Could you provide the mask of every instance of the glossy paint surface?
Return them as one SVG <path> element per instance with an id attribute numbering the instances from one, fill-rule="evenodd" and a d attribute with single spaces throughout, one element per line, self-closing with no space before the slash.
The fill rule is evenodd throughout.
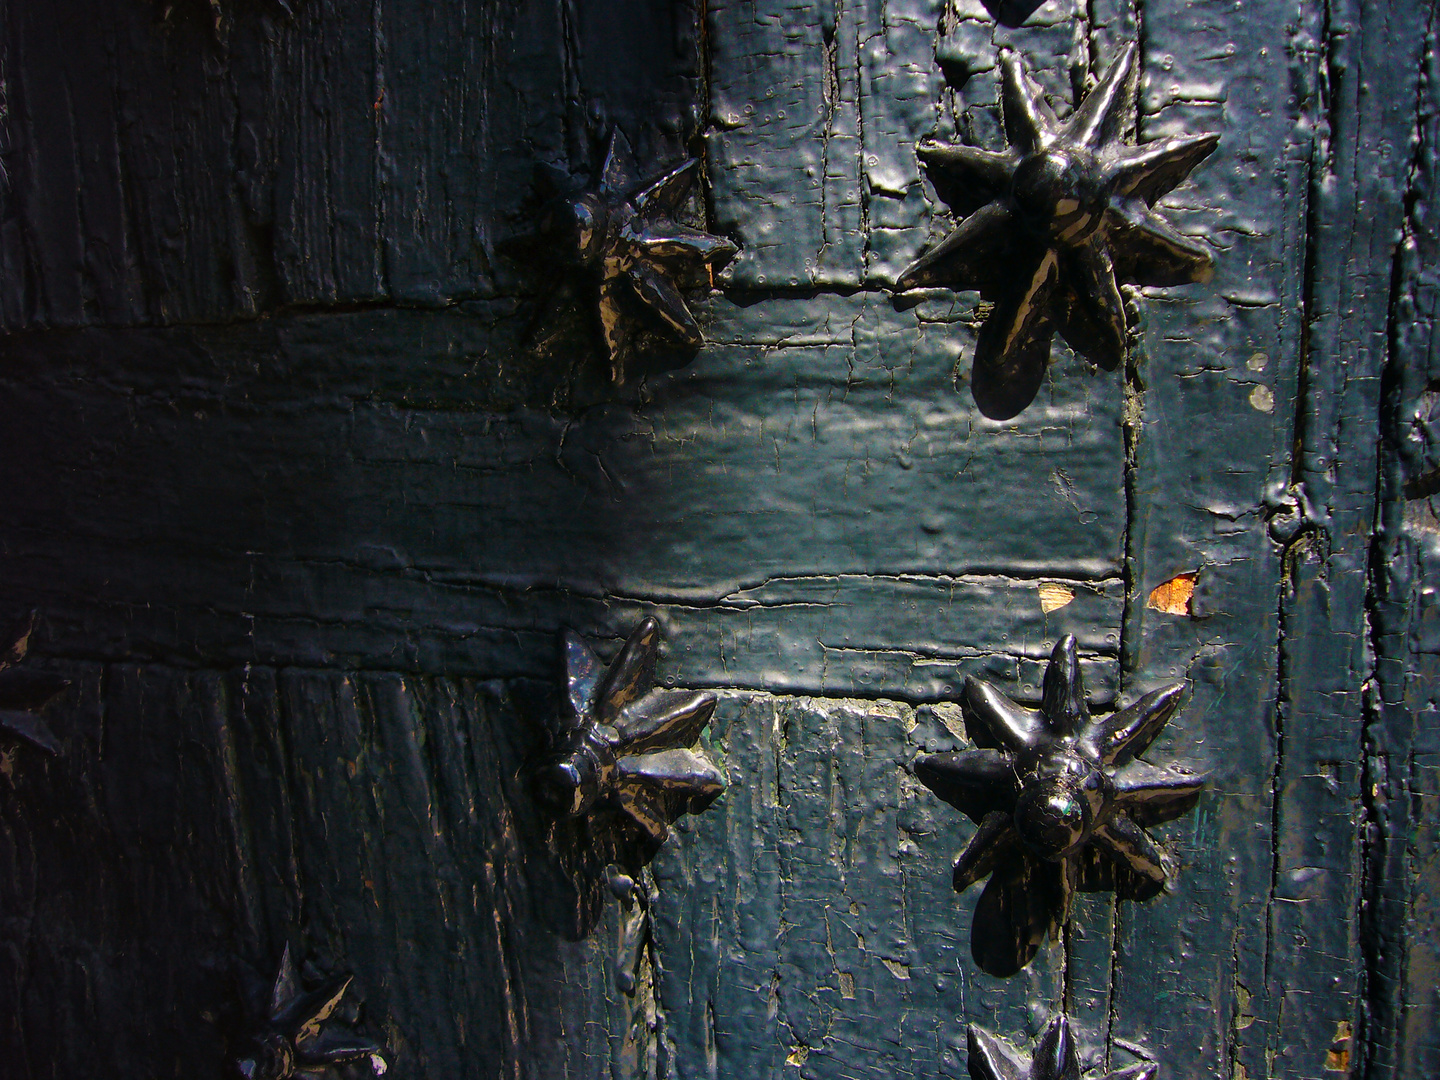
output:
<path id="1" fill-rule="evenodd" d="M 1117 1062 L 1132 1045 L 1174 1077 L 1436 1076 L 1437 717 L 1435 324 L 1437 87 L 1429 3 L 1050 0 L 1011 30 L 976 0 L 495 2 L 227 3 L 218 32 L 208 2 L 4 4 L 0 224 L 0 617 L 40 612 L 23 665 L 70 681 L 40 713 L 61 754 L 20 746 L 0 779 L 0 1057 L 19 1080 L 223 1075 L 253 1034 L 232 974 L 240 961 L 270 976 L 283 948 L 362 981 L 368 1031 L 404 1077 L 930 1077 L 964 1075 L 970 1023 L 1026 1047 L 1058 1010 Z M 949 209 L 916 152 L 931 141 L 1005 152 L 1000 50 L 1019 54 L 1058 116 L 1070 115 L 1128 42 L 1139 42 L 1135 144 L 1218 131 L 1221 143 L 1157 211 L 1216 255 L 1211 282 L 1141 290 L 1124 371 L 1093 378 L 1056 336 L 1035 402 L 1011 422 L 980 415 L 967 383 L 985 310 L 976 292 L 937 290 L 913 308 L 891 302 L 898 274 L 950 231 Z M 972 674 L 1034 708 L 1048 655 L 1070 633 L 1095 715 L 1181 681 L 1190 696 L 1147 753 L 1209 772 L 1212 787 L 1193 812 L 1151 830 L 1176 861 L 1172 890 L 1142 904 L 1080 893 L 1066 931 L 1009 980 L 976 968 L 968 934 L 982 888 L 953 892 L 950 865 L 977 830 L 915 780 L 915 756 L 975 749 L 954 702 Z M 570 868 L 550 850 L 528 773 L 560 704 L 554 641 L 568 625 L 608 659 L 647 615 L 663 626 L 662 685 L 718 695 L 706 738 L 728 788 L 704 814 L 682 816 L 652 863 L 651 958 L 632 997 L 612 975 L 624 906 L 607 902 L 594 935 L 574 943 Z M 541 366 L 525 359 L 525 336 L 547 291 L 500 243 L 528 227 L 536 165 L 585 178 L 617 126 L 643 163 L 699 162 L 691 224 L 740 248 L 690 309 L 707 342 L 685 366 L 615 386 L 594 345 Z M 1154 590 L 1193 573 L 1183 611 L 1147 607 Z"/>

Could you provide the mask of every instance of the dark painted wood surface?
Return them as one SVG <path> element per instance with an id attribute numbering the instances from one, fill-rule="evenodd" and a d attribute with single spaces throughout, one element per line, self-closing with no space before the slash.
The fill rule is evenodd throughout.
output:
<path id="1" fill-rule="evenodd" d="M 41 611 L 34 658 L 74 683 L 48 715 L 67 752 L 54 762 L 20 748 L 0 768 L 0 1050 L 15 1077 L 218 1076 L 239 1033 L 238 975 L 272 970 L 283 944 L 358 975 L 370 1030 L 395 1048 L 398 1077 L 963 1076 L 965 1023 L 1026 1036 L 1061 1002 L 1099 1053 L 1154 1055 L 1168 1077 L 1430 1077 L 1440 1070 L 1436 681 L 1437 439 L 1434 7 L 1421 3 L 1052 0 L 1021 30 L 997 29 L 976 0 L 340 3 L 210 5 L 7 0 L 2 11 L 0 399 L 0 595 L 7 611 Z M 1055 99 L 1070 102 L 1127 38 L 1142 42 L 1141 138 L 1213 128 L 1222 146 L 1165 204 L 1170 219 L 1217 250 L 1215 282 L 1146 294 L 1140 347 L 1124 375 L 1088 374 L 1062 347 L 1036 407 L 1006 425 L 978 417 L 962 379 L 974 341 L 975 297 L 938 294 L 897 310 L 884 287 L 944 222 L 912 149 L 930 135 L 997 146 L 995 50 L 1018 47 Z M 1194 814 L 1160 829 L 1181 871 L 1174 891 L 1143 907 L 1086 895 L 1066 936 L 1008 982 L 977 973 L 968 951 L 972 892 L 953 894 L 947 865 L 971 830 L 910 776 L 914 753 L 962 746 L 957 680 L 981 672 L 1032 700 L 1049 646 L 1076 633 L 1097 704 L 1188 678 L 1192 696 L 1155 751 L 1212 770 L 1215 786 Z M 709 737 L 731 787 L 661 855 L 648 983 L 634 1003 L 610 985 L 615 915 L 584 944 L 560 935 L 570 886 L 529 805 L 522 775 L 553 697 L 554 633 L 562 623 L 614 645 L 647 612 L 667 626 L 666 679 L 724 691 Z M 703 152 L 708 225 L 744 248 L 702 310 L 710 343 L 691 366 L 613 392 L 597 355 L 537 368 L 520 348 L 535 285 L 496 246 L 523 226 L 537 162 L 583 170 L 612 123 L 652 162 Z M 1189 617 L 1146 607 L 1149 591 L 1183 571 L 1198 575 Z"/>

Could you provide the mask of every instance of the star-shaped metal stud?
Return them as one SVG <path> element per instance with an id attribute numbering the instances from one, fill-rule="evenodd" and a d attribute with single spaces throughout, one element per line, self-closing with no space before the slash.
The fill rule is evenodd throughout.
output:
<path id="1" fill-rule="evenodd" d="M 698 159 L 688 159 L 657 176 L 641 179 L 629 141 L 617 129 L 612 135 L 597 181 L 579 192 L 554 192 L 564 184 L 547 171 L 539 172 L 539 185 L 552 192 L 538 213 L 533 232 L 505 244 L 510 251 L 543 265 L 554 277 L 549 302 L 532 329 L 531 347 L 543 354 L 556 350 L 555 340 L 565 334 L 568 311 L 579 311 L 603 344 L 615 383 L 624 383 L 628 365 L 640 354 L 683 354 L 687 359 L 703 345 L 702 331 L 686 303 L 685 292 L 713 287 L 713 276 L 739 251 L 734 242 L 677 221 L 699 166 Z"/>
<path id="2" fill-rule="evenodd" d="M 49 728 L 35 712 L 61 692 L 69 684 L 63 679 L 50 673 L 16 669 L 27 653 L 35 617 L 33 613 L 0 637 L 0 703 L 0 734 L 8 735 L 52 755 L 57 755 L 60 750 L 59 743 Z"/>
<path id="3" fill-rule="evenodd" d="M 968 1027 L 968 1070 L 972 1080 L 1081 1080 L 1082 1072 L 1080 1059 L 1066 1017 L 1059 1015 L 1052 1019 L 1028 1060 L 1008 1044 L 973 1024 Z M 1090 1073 L 1091 1080 L 1153 1080 L 1159 1070 L 1155 1062 L 1145 1061 L 1118 1070 Z"/>
<path id="4" fill-rule="evenodd" d="M 1179 683 L 1147 694 L 1128 707 L 1101 718 L 1090 717 L 1073 636 L 1066 635 L 1055 646 L 1044 677 L 1040 711 L 1019 706 L 982 679 L 966 678 L 963 705 L 971 738 L 981 749 L 922 756 L 915 761 L 915 774 L 935 794 L 970 817 L 979 828 L 954 865 L 954 886 L 957 892 L 990 875 L 973 917 L 972 952 L 982 971 L 1006 978 L 1032 961 L 1041 944 L 1067 920 L 1074 891 L 1115 891 L 1122 899 L 1145 900 L 1159 894 L 1169 879 L 1162 854 L 1143 827 L 1180 817 L 1197 803 L 1204 778 L 1155 766 L 1138 759 L 1174 713 L 1183 689 Z"/>
<path id="5" fill-rule="evenodd" d="M 1053 334 L 1058 331 L 1076 352 L 1109 371 L 1126 357 L 1129 329 L 1120 284 L 1171 286 L 1209 279 L 1213 261 L 1207 248 L 1174 230 L 1153 208 L 1153 203 L 1180 183 L 1218 145 L 1218 134 L 1169 137 L 1135 147 L 1122 141 L 1133 121 L 1137 76 L 1135 45 L 1125 49 L 1093 90 L 1063 123 L 1058 120 L 1016 52 L 1001 52 L 1003 118 L 1009 147 L 1001 153 L 964 145 L 927 142 L 916 151 L 942 199 L 964 217 L 953 231 L 904 271 L 896 283 L 900 290 L 931 286 L 978 290 L 993 306 L 978 333 L 971 383 L 977 406 L 985 416 L 1002 421 L 1018 414 L 1035 398 L 1045 374 Z"/>
<path id="6" fill-rule="evenodd" d="M 682 813 L 700 813 L 720 795 L 725 785 L 723 775 L 705 752 L 694 748 L 717 703 L 714 693 L 653 688 L 661 636 L 657 621 L 647 617 L 628 639 L 613 663 L 606 667 L 578 635 L 565 630 L 562 645 L 566 693 L 552 732 L 555 748 L 536 774 L 536 791 L 542 802 L 559 816 L 601 819 L 608 815 L 637 840 L 645 855 L 639 863 L 647 862 L 668 837 L 670 824 Z"/>
<path id="7" fill-rule="evenodd" d="M 647 938 L 649 898 L 654 885 L 643 872 L 668 837 L 671 824 L 681 815 L 702 813 L 723 791 L 726 783 L 720 769 L 697 743 L 716 706 L 714 693 L 653 688 L 662 633 L 655 619 L 645 618 L 607 668 L 579 636 L 568 630 L 561 635 L 565 694 L 550 731 L 550 751 L 533 775 L 537 798 L 556 820 L 576 824 L 587 867 L 613 866 L 607 881 L 624 908 L 617 962 L 617 982 L 627 993 L 635 990 L 635 972 Z M 581 914 L 580 932 L 588 933 L 596 913 Z"/>
<path id="8" fill-rule="evenodd" d="M 371 1075 L 382 1076 L 389 1070 L 384 1051 L 376 1042 L 347 1030 L 337 1014 L 354 977 L 346 974 L 325 979 L 309 991 L 303 988 L 295 970 L 287 943 L 269 998 L 268 1006 L 250 1052 L 236 1062 L 237 1072 L 247 1080 L 290 1080 L 295 1077 L 316 1080 L 342 1076 L 342 1067 L 358 1065 L 367 1068 Z"/>

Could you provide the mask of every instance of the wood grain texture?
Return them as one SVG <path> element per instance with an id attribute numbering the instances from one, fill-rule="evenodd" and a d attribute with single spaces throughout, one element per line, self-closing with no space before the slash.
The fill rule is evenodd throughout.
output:
<path id="1" fill-rule="evenodd" d="M 1155 1057 L 1166 1077 L 1427 1079 L 1440 1069 L 1437 1011 L 1440 765 L 1436 517 L 1423 490 L 1440 468 L 1436 304 L 1436 6 L 1421 3 L 1050 0 L 1023 29 L 997 29 L 977 0 L 407 2 L 230 4 L 218 30 L 205 3 L 0 2 L 0 433 L 0 604 L 43 614 L 32 661 L 65 672 L 74 685 L 47 715 L 67 753 L 0 757 L 0 1055 L 18 1078 L 218 1076 L 242 1033 L 236 980 L 272 967 L 283 944 L 358 975 L 368 1023 L 406 1077 L 930 1077 L 963 1075 L 966 1022 L 1023 1039 L 1063 1004 L 1099 1058 Z M 1009 424 L 979 418 L 965 385 L 978 315 L 973 294 L 895 305 L 884 286 L 947 222 L 912 148 L 926 136 L 1000 147 L 995 55 L 1017 47 L 1054 101 L 1073 102 L 1131 37 L 1142 45 L 1141 138 L 1218 129 L 1220 150 L 1164 203 L 1166 216 L 1217 251 L 1215 282 L 1141 294 L 1139 344 L 1124 374 L 1091 373 L 1061 346 L 1036 406 Z M 907 771 L 915 753 L 964 745 L 952 699 L 968 673 L 1035 700 L 1041 660 L 1061 633 L 1079 636 L 1092 698 L 1105 705 L 1184 678 L 1191 694 L 1153 752 L 1211 769 L 1214 786 L 1194 813 L 1159 829 L 1180 871 L 1173 891 L 1144 906 L 1085 895 L 1066 934 L 1009 982 L 976 972 L 967 937 L 978 890 L 953 894 L 948 864 L 972 831 Z M 616 912 L 588 943 L 567 942 L 568 853 L 532 810 L 524 778 L 554 696 L 554 631 L 569 624 L 611 649 L 645 613 L 666 625 L 662 681 L 723 691 L 708 737 L 731 787 L 661 854 L 642 994 L 626 1000 L 609 978 Z M 537 288 L 496 247 L 523 224 L 537 163 L 583 172 L 612 123 L 652 162 L 704 153 L 705 195 L 691 210 L 744 249 L 701 312 L 709 343 L 692 365 L 613 392 L 591 356 L 537 368 L 520 347 Z M 1189 616 L 1146 608 L 1151 589 L 1185 572 L 1196 576 Z"/>
<path id="2" fill-rule="evenodd" d="M 1433 992 L 1440 955 L 1434 937 L 1436 881 L 1436 693 L 1439 649 L 1433 581 L 1440 568 L 1440 524 L 1426 481 L 1440 462 L 1434 391 L 1440 371 L 1433 335 L 1437 314 L 1436 267 L 1440 252 L 1440 223 L 1434 214 L 1440 141 L 1440 78 L 1435 49 L 1437 26 L 1433 9 L 1424 30 L 1423 78 L 1415 97 L 1416 126 L 1405 177 L 1401 236 L 1395 250 L 1382 396 L 1384 442 L 1380 445 L 1379 518 L 1370 561 L 1373 677 L 1366 687 L 1364 740 L 1365 896 L 1361 932 L 1367 992 L 1365 1076 L 1420 1076 L 1440 1068 L 1440 1005 Z"/>
<path id="3" fill-rule="evenodd" d="M 14 599 L 45 609 L 59 650 L 87 656 L 357 666 L 500 677 L 549 675 L 550 641 L 562 621 L 621 636 L 643 611 L 666 612 L 680 650 L 674 676 L 689 683 L 782 690 L 943 697 L 966 669 L 1012 675 L 1020 664 L 1033 690 L 1048 638 L 1074 631 L 1093 661 L 1117 654 L 1123 453 L 1114 411 L 1087 382 L 1060 387 L 1022 423 L 1006 429 L 977 419 L 948 385 L 956 344 L 974 339 L 969 326 L 939 318 L 917 337 L 914 316 L 867 296 L 833 301 L 825 324 L 805 327 L 807 304 L 716 305 L 716 345 L 690 369 L 648 384 L 643 400 L 594 406 L 576 417 L 485 400 L 487 381 L 504 381 L 510 343 L 474 318 L 388 312 L 268 322 L 244 331 L 86 332 L 69 337 L 64 361 L 49 335 L 0 343 L 15 377 L 1 407 L 19 446 L 3 467 L 9 491 L 42 512 L 6 533 L 12 567 L 27 567 Z M 1050 578 L 1069 583 L 1077 600 L 1047 614 L 1037 587 Z M 996 531 L 974 508 L 1007 501 L 1023 492 L 1010 515 L 1016 532 Z M 51 446 L 40 428 L 67 414 L 76 433 L 65 448 Z M 48 522 L 59 513 L 79 526 L 57 538 Z"/>

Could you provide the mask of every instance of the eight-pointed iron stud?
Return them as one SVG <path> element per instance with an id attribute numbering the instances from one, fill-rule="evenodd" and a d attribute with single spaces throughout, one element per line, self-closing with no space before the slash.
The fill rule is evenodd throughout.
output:
<path id="1" fill-rule="evenodd" d="M 1157 199 L 1178 185 L 1218 145 L 1219 135 L 1174 136 L 1135 147 L 1121 141 L 1134 116 L 1137 49 L 1129 45 L 1066 121 L 1058 120 L 1016 53 L 1001 52 L 1003 116 L 1009 147 L 1000 153 L 965 145 L 922 143 L 917 151 L 940 196 L 965 217 L 952 232 L 900 274 L 898 289 L 934 286 L 977 290 L 994 305 L 978 334 L 970 384 L 979 410 L 994 420 L 1010 419 L 1032 402 L 1044 378 L 1054 333 L 1058 330 L 1076 352 L 1109 371 L 1126 357 L 1129 331 L 1120 283 L 1167 287 L 1210 278 L 1212 258 L 1206 247 L 1176 231 L 1151 208 Z"/>
<path id="2" fill-rule="evenodd" d="M 252 1051 L 236 1062 L 236 1072 L 246 1080 L 289 1080 L 296 1077 L 317 1080 L 341 1076 L 340 1067 L 351 1065 L 366 1067 L 373 1076 L 381 1076 L 389 1070 L 384 1051 L 377 1043 L 345 1029 L 336 1014 L 353 979 L 348 975 L 331 977 L 308 991 L 302 988 L 287 943 L 259 1031 L 254 1035 Z"/>
<path id="3" fill-rule="evenodd" d="M 1090 717 L 1073 637 L 1067 635 L 1056 644 L 1044 677 L 1042 705 L 1038 712 L 1018 705 L 983 680 L 967 678 L 963 704 L 971 737 L 982 749 L 922 756 L 915 763 L 916 776 L 933 792 L 971 818 L 979 827 L 953 868 L 957 892 L 990 875 L 975 912 L 971 947 L 979 967 L 995 976 L 1010 976 L 1032 961 L 1042 942 L 1068 919 L 1073 892 L 1113 890 L 1122 898 L 1142 901 L 1160 893 L 1168 879 L 1162 855 L 1143 827 L 1180 817 L 1197 803 L 1204 778 L 1148 764 L 1136 757 L 1150 745 L 1176 709 L 1183 686 L 1174 685 L 1149 693 L 1128 707 L 1101 718 Z"/>
<path id="4" fill-rule="evenodd" d="M 556 194 L 541 207 L 532 234 L 509 241 L 505 247 L 542 265 L 555 276 L 549 301 L 532 334 L 532 346 L 542 353 L 548 351 L 547 338 L 568 308 L 578 308 L 604 343 L 615 383 L 623 383 L 631 360 L 639 353 L 660 350 L 691 356 L 703 345 L 703 334 L 685 300 L 685 292 L 712 287 L 714 274 L 739 251 L 731 241 L 677 222 L 700 162 L 689 158 L 655 178 L 640 179 L 628 139 L 617 130 L 612 134 L 598 181 L 585 191 Z M 549 188 L 559 186 L 542 171 L 539 178 Z"/>

